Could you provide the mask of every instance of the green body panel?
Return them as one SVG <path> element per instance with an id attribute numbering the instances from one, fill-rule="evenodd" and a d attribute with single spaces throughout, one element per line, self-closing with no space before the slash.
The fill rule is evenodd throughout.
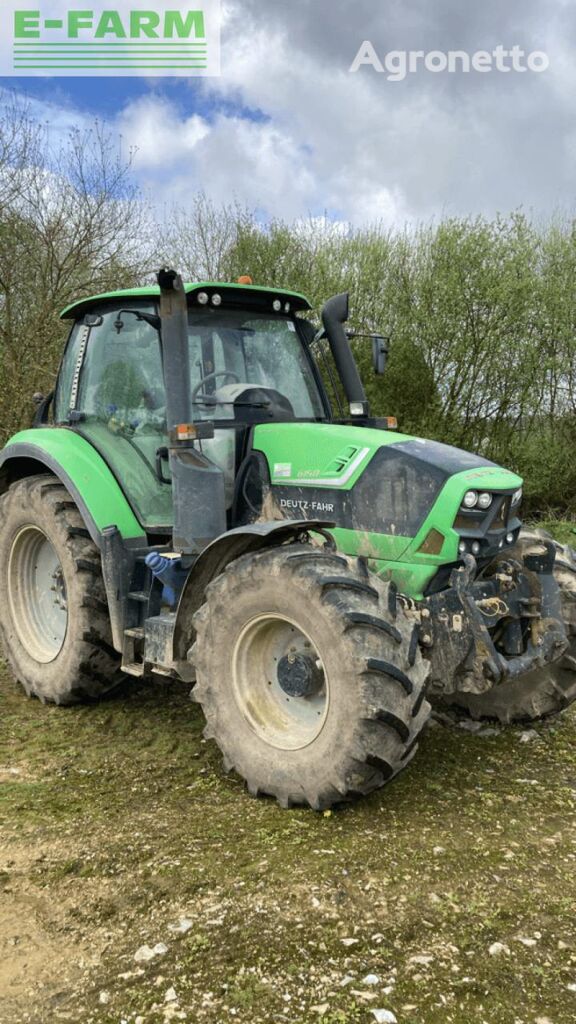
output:
<path id="1" fill-rule="evenodd" d="M 92 536 L 95 541 L 106 526 L 115 525 L 125 540 L 143 538 L 143 531 L 122 490 L 114 476 L 102 458 L 91 444 L 72 430 L 64 427 L 49 427 L 22 431 L 13 436 L 0 454 L 0 466 L 4 466 L 10 459 L 23 458 L 35 458 L 56 474 L 68 488 L 80 507 Z"/>
<path id="2" fill-rule="evenodd" d="M 137 433 L 130 438 L 121 432 L 114 433 L 108 424 L 95 420 L 81 424 L 81 432 L 103 456 L 117 480 L 121 480 L 124 492 L 128 496 L 139 521 L 146 530 L 163 529 L 170 533 L 173 523 L 172 489 L 169 484 L 163 484 L 159 481 L 155 466 L 155 456 L 158 448 L 168 443 L 167 435 L 154 430 Z M 167 463 L 164 463 L 164 473 L 168 470 Z"/>
<path id="3" fill-rule="evenodd" d="M 424 589 L 442 565 L 457 561 L 460 536 L 453 524 L 466 491 L 473 488 L 508 492 L 522 487 L 522 478 L 500 466 L 480 466 L 455 473 L 446 480 L 433 505 L 414 537 L 340 528 L 333 531 L 339 549 L 347 554 L 367 557 L 373 571 L 395 581 L 401 591 L 418 600 L 422 598 Z M 379 448 L 405 441 L 421 442 L 424 458 L 426 441 L 396 432 L 343 425 L 308 423 L 257 426 L 254 433 L 254 447 L 267 457 L 272 485 L 286 487 L 352 490 L 369 465 Z M 445 537 L 439 554 L 427 554 L 419 550 L 429 533 L 433 528 Z M 322 508 L 317 506 L 318 517 L 322 516 Z"/>
<path id="4" fill-rule="evenodd" d="M 336 485 L 344 490 L 351 490 L 377 451 L 382 446 L 413 439 L 408 436 L 396 432 L 327 423 L 279 423 L 272 425 L 263 425 L 255 427 L 253 447 L 265 454 L 269 464 L 271 480 L 273 484 L 324 487 L 330 488 Z M 357 454 L 353 455 L 343 471 L 338 471 L 335 464 L 339 458 L 343 457 L 347 448 L 357 449 Z"/>
<path id="5" fill-rule="evenodd" d="M 417 561 L 410 563 L 401 561 L 369 560 L 370 569 L 384 579 L 394 581 L 400 591 L 415 600 L 422 600 L 427 586 L 432 580 L 438 570 L 438 565 L 426 565 Z"/>
<path id="6" fill-rule="evenodd" d="M 397 535 L 383 534 L 371 531 L 364 531 L 341 528 L 337 528 L 332 531 L 337 542 L 339 549 L 350 555 L 365 557 L 379 564 L 384 559 L 391 562 L 396 562 L 401 557 L 407 546 L 411 542 L 411 538 Z"/>
<path id="7" fill-rule="evenodd" d="M 74 319 L 81 313 L 85 312 L 92 304 L 121 299 L 160 299 L 160 288 L 156 286 L 146 286 L 130 289 L 107 292 L 85 298 L 69 305 L 63 309 L 60 315 L 61 319 Z M 258 293 L 291 300 L 298 304 L 294 307 L 301 310 L 311 308 L 309 300 L 301 294 L 283 289 L 219 282 L 197 282 L 184 284 L 184 289 L 187 295 L 205 288 L 220 288 L 233 289 L 239 292 Z"/>

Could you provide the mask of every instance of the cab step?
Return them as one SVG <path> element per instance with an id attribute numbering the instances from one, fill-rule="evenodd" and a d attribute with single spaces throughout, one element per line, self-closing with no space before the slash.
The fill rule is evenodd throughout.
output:
<path id="1" fill-rule="evenodd" d="M 145 632 L 144 627 L 140 626 L 135 626 L 124 630 L 123 638 L 122 665 L 122 671 L 131 676 L 140 677 L 144 676 L 144 659 L 143 661 Z"/>
<path id="2" fill-rule="evenodd" d="M 144 676 L 144 665 L 141 663 L 123 663 L 121 668 L 124 673 L 134 677 L 141 678 Z"/>
<path id="3" fill-rule="evenodd" d="M 139 626 L 125 629 L 124 634 L 125 637 L 135 639 L 144 639 L 145 633 L 143 627 Z"/>

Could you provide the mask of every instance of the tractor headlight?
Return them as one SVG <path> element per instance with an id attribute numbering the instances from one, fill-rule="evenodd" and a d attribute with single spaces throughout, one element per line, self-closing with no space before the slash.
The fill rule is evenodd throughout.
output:
<path id="1" fill-rule="evenodd" d="M 473 490 L 470 490 L 465 493 L 462 503 L 463 507 L 467 509 L 471 509 L 475 507 L 478 503 L 478 499 L 479 497 L 477 492 Z"/>
<path id="2" fill-rule="evenodd" d="M 483 510 L 487 509 L 491 506 L 493 499 L 492 493 L 487 492 L 483 492 L 479 494 L 478 501 L 478 507 Z"/>
<path id="3" fill-rule="evenodd" d="M 523 488 L 518 488 L 520 489 L 516 490 L 512 496 L 511 503 L 511 507 L 517 506 L 520 502 L 522 498 L 523 494 Z"/>
<path id="4" fill-rule="evenodd" d="M 209 301 L 209 297 L 207 293 L 205 292 L 200 292 L 197 296 L 197 300 L 200 305 L 207 305 Z"/>

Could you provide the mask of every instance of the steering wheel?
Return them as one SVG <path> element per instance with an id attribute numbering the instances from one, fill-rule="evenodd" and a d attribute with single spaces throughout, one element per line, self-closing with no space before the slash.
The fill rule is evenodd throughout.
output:
<path id="1" fill-rule="evenodd" d="M 210 373 L 204 376 L 193 389 L 191 397 L 191 401 L 192 405 L 196 404 L 199 397 L 199 393 L 206 382 L 215 380 L 222 377 L 227 378 L 232 378 L 234 382 L 238 383 L 239 379 L 238 375 L 232 371 L 218 371 Z M 203 395 L 200 397 L 212 399 L 213 395 Z"/>

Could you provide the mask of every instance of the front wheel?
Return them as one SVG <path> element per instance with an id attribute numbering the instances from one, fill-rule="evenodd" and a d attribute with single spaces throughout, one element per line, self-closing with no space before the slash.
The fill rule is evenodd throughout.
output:
<path id="1" fill-rule="evenodd" d="M 307 544 L 295 544 L 241 557 L 207 587 L 207 601 L 195 616 L 196 642 L 190 654 L 198 676 L 192 697 L 202 705 L 207 724 L 205 734 L 219 744 L 227 770 L 233 768 L 246 780 L 250 793 L 274 795 L 282 806 L 306 804 L 318 810 L 378 789 L 411 761 L 430 710 L 424 694 L 427 668 L 420 654 L 417 629 L 406 616 L 393 588 L 366 571 L 362 564 L 337 553 Z"/>

